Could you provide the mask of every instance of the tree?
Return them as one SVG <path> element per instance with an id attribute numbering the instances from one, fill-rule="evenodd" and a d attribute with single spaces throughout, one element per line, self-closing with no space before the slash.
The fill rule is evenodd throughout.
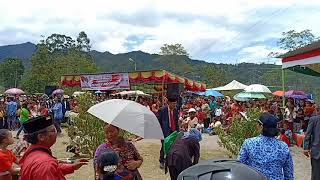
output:
<path id="1" fill-rule="evenodd" d="M 97 72 L 98 68 L 89 57 L 86 53 L 81 52 L 74 49 L 71 49 L 64 53 L 50 53 L 46 45 L 39 44 L 37 50 L 31 59 L 32 65 L 31 69 L 27 72 L 23 82 L 24 89 L 30 93 L 43 92 L 45 86 L 54 85 L 59 85 L 60 77 L 65 74 L 88 73 L 92 73 Z"/>
<path id="2" fill-rule="evenodd" d="M 312 31 L 307 29 L 300 32 L 296 32 L 295 30 L 291 30 L 287 32 L 283 32 L 282 34 L 282 38 L 280 38 L 278 42 L 278 46 L 282 49 L 291 51 L 297 48 L 302 47 L 311 43 L 316 40 L 316 37 L 310 32 Z"/>
<path id="3" fill-rule="evenodd" d="M 53 62 L 54 61 L 53 56 L 54 55 L 49 52 L 49 47 L 44 44 L 39 44 L 37 45 L 37 49 L 36 51 L 31 58 L 31 67 L 26 73 L 23 79 L 23 81 L 22 85 L 24 89 L 25 90 L 30 93 L 44 92 L 43 91 L 45 86 L 48 85 L 57 85 L 52 83 L 52 79 L 55 75 L 54 71 Z"/>
<path id="4" fill-rule="evenodd" d="M 189 55 L 185 49 L 181 44 L 164 44 L 160 49 L 160 54 L 163 55 L 176 55 L 189 56 Z"/>
<path id="5" fill-rule="evenodd" d="M 47 47 L 49 52 L 53 53 L 54 52 L 65 52 L 70 49 L 76 47 L 75 41 L 70 37 L 65 35 L 57 34 L 52 34 L 45 40 L 45 44 Z"/>
<path id="6" fill-rule="evenodd" d="M 98 68 L 93 62 L 91 58 L 87 53 L 90 49 L 90 41 L 85 32 L 80 32 L 76 43 L 72 38 L 65 35 L 57 34 L 53 34 L 44 41 L 42 40 L 37 46 L 37 50 L 33 55 L 31 59 L 32 68 L 28 70 L 23 80 L 23 86 L 26 91 L 30 93 L 43 92 L 45 86 L 54 85 L 59 85 L 60 77 L 65 74 L 84 73 L 90 73 L 97 72 Z"/>
<path id="7" fill-rule="evenodd" d="M 311 31 L 307 29 L 300 32 L 294 31 L 296 30 L 291 30 L 286 32 L 282 32 L 282 37 L 278 40 L 277 44 L 279 47 L 280 48 L 284 50 L 291 51 L 296 49 L 307 45 L 319 39 L 319 37 L 315 37 L 314 33 L 313 35 Z M 279 52 L 272 52 L 267 55 L 270 57 L 277 57 L 282 54 Z"/>
<path id="8" fill-rule="evenodd" d="M 86 52 L 89 52 L 91 48 L 90 41 L 90 40 L 87 36 L 87 34 L 83 31 L 81 31 L 78 36 L 77 39 L 77 44 L 76 46 L 78 50 Z"/>
<path id="9" fill-rule="evenodd" d="M 21 80 L 21 78 L 24 73 L 24 66 L 21 60 L 20 59 L 8 58 L 1 64 L 0 65 L 0 72 L 1 76 L 0 79 L 5 88 L 16 87 L 18 86 Z"/>
<path id="10" fill-rule="evenodd" d="M 222 68 L 212 64 L 209 64 L 205 66 L 204 65 L 203 69 L 199 70 L 203 72 L 203 79 L 206 83 L 207 84 L 207 88 L 211 88 L 221 86 L 225 84 L 229 81 L 227 78 L 230 77 L 230 76 L 226 70 Z"/>
<path id="11" fill-rule="evenodd" d="M 68 74 L 90 73 L 94 73 L 98 71 L 98 67 L 93 62 L 86 54 L 75 50 L 70 50 L 67 54 L 61 55 L 56 56 L 53 65 L 55 70 L 54 71 L 56 75 L 54 80 L 59 81 L 61 76 L 61 75 Z"/>

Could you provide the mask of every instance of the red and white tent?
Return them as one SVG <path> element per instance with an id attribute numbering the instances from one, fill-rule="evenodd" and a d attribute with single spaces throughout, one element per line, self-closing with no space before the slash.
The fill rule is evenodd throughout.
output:
<path id="1" fill-rule="evenodd" d="M 293 51 L 291 51 L 280 56 L 278 57 L 282 58 L 282 68 L 285 69 L 289 69 L 297 72 L 314 76 L 320 76 L 320 41 L 315 42 L 308 45 L 297 49 Z"/>

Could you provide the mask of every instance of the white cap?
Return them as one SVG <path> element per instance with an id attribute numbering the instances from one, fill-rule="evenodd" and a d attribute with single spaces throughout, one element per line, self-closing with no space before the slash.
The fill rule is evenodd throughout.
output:
<path id="1" fill-rule="evenodd" d="M 193 108 L 190 108 L 188 111 L 188 113 L 192 112 L 196 112 L 197 111 Z"/>

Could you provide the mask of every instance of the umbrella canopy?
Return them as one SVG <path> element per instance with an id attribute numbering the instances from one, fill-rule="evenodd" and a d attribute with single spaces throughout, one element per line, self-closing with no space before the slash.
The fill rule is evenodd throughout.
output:
<path id="1" fill-rule="evenodd" d="M 262 93 L 272 93 L 269 89 L 269 88 L 263 85 L 259 84 L 253 84 L 244 89 L 246 93 L 247 92 Z"/>
<path id="2" fill-rule="evenodd" d="M 5 94 L 18 95 L 25 94 L 25 92 L 20 89 L 16 88 L 12 88 L 7 90 L 6 89 Z"/>
<path id="3" fill-rule="evenodd" d="M 61 89 L 57 89 L 55 90 L 54 90 L 52 94 L 54 95 L 59 94 L 63 94 L 64 92 L 65 91 Z"/>
<path id="4" fill-rule="evenodd" d="M 119 93 L 118 93 L 114 95 L 120 94 L 122 96 L 126 96 L 124 95 L 131 96 L 152 96 L 148 94 L 147 94 L 142 91 L 138 90 L 134 91 L 123 91 Z"/>
<path id="5" fill-rule="evenodd" d="M 99 90 L 94 92 L 96 93 L 94 94 L 102 94 L 103 92 Z"/>
<path id="6" fill-rule="evenodd" d="M 126 100 L 120 99 L 111 99 L 113 100 L 108 100 L 95 105 L 89 108 L 88 112 L 93 115 L 107 123 L 111 124 L 129 132 L 144 138 L 147 139 L 163 139 L 163 133 L 157 118 L 152 111 L 151 111 L 146 107 L 140 104 L 133 101 Z"/>
<path id="7" fill-rule="evenodd" d="M 204 94 L 206 96 L 222 97 L 225 96 L 219 92 L 212 89 L 207 89 Z"/>
<path id="8" fill-rule="evenodd" d="M 272 93 L 273 95 L 281 97 L 284 96 L 285 92 L 283 91 L 276 91 Z"/>
<path id="9" fill-rule="evenodd" d="M 234 80 L 228 84 L 227 85 L 215 88 L 214 88 L 211 90 L 222 91 L 237 90 L 242 90 L 246 88 L 248 86 L 246 85 L 245 85 L 235 80 Z"/>
<path id="10" fill-rule="evenodd" d="M 286 92 L 285 91 L 285 96 L 290 98 L 299 99 L 306 99 L 308 98 L 307 93 L 306 95 L 304 91 L 301 91 L 291 90 Z"/>
<path id="11" fill-rule="evenodd" d="M 196 93 L 192 93 L 200 96 L 205 96 L 207 94 L 204 92 L 198 92 Z"/>
<path id="12" fill-rule="evenodd" d="M 77 91 L 73 93 L 73 96 L 79 96 L 83 94 L 85 94 L 85 92 L 84 92 Z"/>
<path id="13" fill-rule="evenodd" d="M 237 94 L 234 97 L 235 100 L 246 101 L 244 100 L 257 99 L 264 99 L 266 98 L 264 94 L 260 93 L 246 92 L 241 92 Z"/>

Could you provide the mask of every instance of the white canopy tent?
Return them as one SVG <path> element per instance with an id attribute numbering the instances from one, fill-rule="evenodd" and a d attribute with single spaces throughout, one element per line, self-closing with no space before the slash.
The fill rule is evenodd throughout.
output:
<path id="1" fill-rule="evenodd" d="M 214 88 L 211 90 L 222 91 L 237 90 L 242 90 L 248 87 L 248 86 L 241 83 L 235 80 L 234 80 L 228 84 L 227 85 L 215 88 Z"/>

